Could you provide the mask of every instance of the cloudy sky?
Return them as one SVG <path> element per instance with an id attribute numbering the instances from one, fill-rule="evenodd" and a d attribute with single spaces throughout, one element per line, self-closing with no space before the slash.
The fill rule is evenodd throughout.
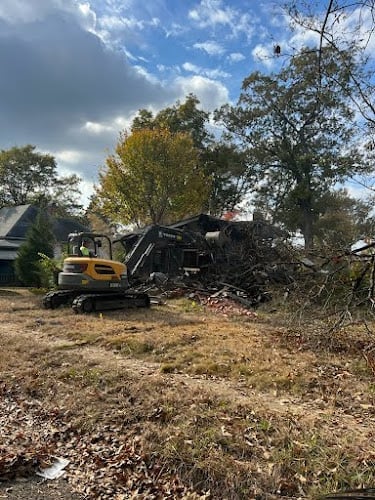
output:
<path id="1" fill-rule="evenodd" d="M 277 62 L 272 50 L 276 43 L 287 49 L 303 43 L 310 36 L 301 32 L 291 33 L 282 10 L 283 0 L 16 0 L 0 0 L 0 125 L 1 129 L 0 150 L 32 143 L 40 151 L 55 155 L 60 174 L 78 173 L 84 180 L 82 187 L 87 197 L 106 156 L 113 151 L 120 131 L 127 128 L 139 109 L 146 108 L 154 112 L 183 100 L 190 92 L 196 95 L 205 111 L 211 111 L 224 103 L 237 101 L 242 81 L 255 69 L 271 70 Z"/>

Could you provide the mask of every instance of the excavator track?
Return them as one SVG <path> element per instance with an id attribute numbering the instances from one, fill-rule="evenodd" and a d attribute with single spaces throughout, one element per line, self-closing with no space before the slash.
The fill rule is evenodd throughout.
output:
<path id="1" fill-rule="evenodd" d="M 55 309 L 62 305 L 71 304 L 74 299 L 77 295 L 77 291 L 69 290 L 56 290 L 47 293 L 43 298 L 42 302 L 44 307 L 47 309 Z"/>
<path id="2" fill-rule="evenodd" d="M 81 294 L 75 297 L 72 304 L 73 311 L 78 314 L 89 313 L 96 311 L 112 310 L 142 307 L 150 307 L 150 299 L 148 295 L 143 293 L 128 293 L 101 293 Z"/>

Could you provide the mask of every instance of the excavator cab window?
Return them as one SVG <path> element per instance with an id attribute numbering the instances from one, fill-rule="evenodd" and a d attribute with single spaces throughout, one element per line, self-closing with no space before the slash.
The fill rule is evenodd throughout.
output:
<path id="1" fill-rule="evenodd" d="M 72 233 L 68 236 L 67 247 L 67 252 L 69 256 L 80 257 L 87 255 L 82 255 L 81 247 L 84 246 L 89 250 L 89 256 L 103 259 L 112 260 L 112 243 L 108 235 L 96 233 L 83 232 L 79 233 Z"/>

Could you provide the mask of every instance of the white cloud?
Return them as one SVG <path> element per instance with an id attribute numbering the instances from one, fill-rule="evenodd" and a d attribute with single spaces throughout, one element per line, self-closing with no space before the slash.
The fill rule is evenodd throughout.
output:
<path id="1" fill-rule="evenodd" d="M 30 3 L 26 0 L 2 0 L 0 7 L 0 18 L 11 24 L 33 22 L 42 19 L 46 14 L 50 13 L 56 3 L 57 2 L 49 2 L 48 0 L 40 1 L 37 3 Z"/>
<path id="2" fill-rule="evenodd" d="M 287 46 L 291 47 L 295 50 L 298 50 L 304 47 L 309 46 L 314 46 L 316 47 L 319 43 L 319 35 L 313 31 L 309 31 L 304 29 L 297 25 L 294 32 L 289 41 L 284 44 L 283 42 L 279 42 L 281 46 Z"/>
<path id="3" fill-rule="evenodd" d="M 230 73 L 228 73 L 219 69 L 209 69 L 211 70 L 206 69 L 203 74 L 204 74 L 209 78 L 211 78 L 215 80 L 221 78 L 225 79 L 231 77 Z"/>
<path id="4" fill-rule="evenodd" d="M 105 122 L 87 122 L 80 128 L 79 133 L 83 133 L 89 136 L 100 136 L 101 138 L 106 137 L 108 138 L 108 142 L 111 142 L 116 135 L 121 131 L 126 129 L 130 129 L 132 121 L 137 114 L 138 110 L 130 113 L 126 116 L 114 116 L 109 120 Z"/>
<path id="5" fill-rule="evenodd" d="M 170 26 L 166 28 L 167 27 L 163 27 L 164 30 L 167 38 L 180 36 L 185 33 L 189 30 L 189 27 L 185 25 L 185 26 L 175 22 L 172 22 Z"/>
<path id="6" fill-rule="evenodd" d="M 244 13 L 237 9 L 224 5 L 223 0 L 201 0 L 200 4 L 195 8 L 189 11 L 188 17 L 201 29 L 210 28 L 214 30 L 218 28 L 226 28 L 230 30 L 227 34 L 227 38 L 236 38 L 243 34 L 249 41 L 255 32 L 255 28 L 259 33 L 259 18 L 253 14 Z"/>
<path id="7" fill-rule="evenodd" d="M 236 52 L 228 55 L 227 58 L 229 61 L 234 63 L 239 62 L 247 58 L 241 53 L 237 52 Z"/>
<path id="8" fill-rule="evenodd" d="M 223 3 L 221 0 L 202 0 L 200 4 L 194 9 L 189 12 L 189 18 L 198 24 L 202 28 L 219 24 L 224 25 L 231 24 L 235 16 L 234 10 L 229 7 L 222 7 Z"/>
<path id="9" fill-rule="evenodd" d="M 71 165 L 74 165 L 82 161 L 86 157 L 85 153 L 79 150 L 63 150 L 59 151 L 55 151 L 54 156 L 58 162 L 60 162 Z"/>
<path id="10" fill-rule="evenodd" d="M 246 13 L 238 16 L 238 17 L 232 25 L 232 36 L 237 37 L 244 34 L 248 42 L 256 35 L 258 39 L 261 37 L 264 30 L 261 20 L 254 14 L 250 15 Z"/>
<path id="11" fill-rule="evenodd" d="M 119 116 L 114 119 L 112 123 L 114 124 L 112 126 L 115 131 L 122 131 L 126 129 L 129 129 L 133 120 L 137 113 L 138 112 L 134 112 L 127 117 L 121 117 Z M 150 105 L 146 107 L 150 108 Z"/>
<path id="12" fill-rule="evenodd" d="M 264 45 L 258 45 L 251 51 L 253 58 L 259 61 L 265 66 L 269 69 L 273 67 L 275 63 L 275 58 L 273 54 L 273 47 Z"/>
<path id="13" fill-rule="evenodd" d="M 346 9 L 346 16 L 340 16 L 340 24 L 334 16 L 330 16 L 329 21 L 335 20 L 333 30 L 334 39 L 339 43 L 343 40 L 350 42 L 354 42 L 365 49 L 370 57 L 375 49 L 375 39 L 373 30 L 374 26 L 374 23 L 372 7 L 368 6 L 360 8 Z"/>
<path id="14" fill-rule="evenodd" d="M 347 47 L 353 42 L 358 46 L 366 47 L 370 56 L 375 48 L 375 38 L 373 35 L 373 21 L 372 8 L 370 4 L 357 7 L 356 1 L 351 4 L 342 4 L 331 13 L 326 20 L 326 30 L 331 33 L 332 38 L 338 46 Z M 305 29 L 293 21 L 293 33 L 287 44 L 291 45 L 293 49 L 297 50 L 304 46 L 318 46 L 320 42 L 320 38 L 319 33 L 326 15 L 326 7 L 323 6 L 321 11 L 314 12 L 306 6 L 306 14 L 308 22 L 312 29 Z M 281 16 L 274 16 L 269 19 L 276 26 L 283 26 L 287 27 L 291 20 L 285 15 Z M 323 39 L 323 44 L 328 43 Z M 313 13 L 314 17 L 310 17 Z"/>
<path id="15" fill-rule="evenodd" d="M 115 32 L 127 30 L 132 30 L 136 29 L 140 30 L 144 29 L 145 22 L 136 19 L 132 17 L 129 18 L 113 16 L 108 16 L 106 15 L 99 18 L 99 26 L 103 29 L 108 30 L 113 35 L 114 31 Z"/>
<path id="16" fill-rule="evenodd" d="M 224 50 L 223 46 L 216 42 L 212 41 L 206 41 L 208 42 L 198 43 L 194 43 L 193 47 L 204 51 L 205 52 L 210 55 L 221 55 L 225 52 L 225 48 Z"/>
<path id="17" fill-rule="evenodd" d="M 190 72 L 201 75 L 205 76 L 212 79 L 224 78 L 228 78 L 232 75 L 219 69 L 208 69 L 202 68 L 198 66 L 188 62 L 187 62 L 182 65 L 182 66 L 184 70 Z"/>
<path id="18" fill-rule="evenodd" d="M 202 69 L 199 67 L 191 63 L 187 62 L 185 62 L 182 66 L 184 70 L 189 71 L 195 73 L 201 73 Z"/>
<path id="19" fill-rule="evenodd" d="M 158 78 L 149 72 L 148 73 L 147 69 L 139 65 L 134 65 L 133 68 L 141 77 L 148 81 L 152 84 L 158 85 L 160 83 L 159 82 Z"/>
<path id="20" fill-rule="evenodd" d="M 78 173 L 81 178 L 81 181 L 79 187 L 82 194 L 80 201 L 83 206 L 87 206 L 94 189 L 94 185 L 98 179 L 99 166 L 104 165 L 104 155 L 102 159 L 102 163 L 98 163 L 98 159 L 96 155 L 94 156 L 89 153 L 76 150 L 60 150 L 62 151 L 51 152 L 56 159 L 58 164 L 58 173 L 62 176 L 70 176 L 77 173 L 76 164 L 86 163 L 90 168 L 87 169 L 91 172 L 83 177 Z"/>
<path id="21" fill-rule="evenodd" d="M 95 12 L 90 8 L 90 4 L 88 3 L 79 3 L 78 6 L 78 12 L 82 15 L 78 16 L 81 21 L 81 25 L 87 29 L 89 31 L 94 31 L 96 26 L 96 22 L 97 20 Z"/>
<path id="22" fill-rule="evenodd" d="M 32 23 L 40 21 L 53 14 L 64 12 L 74 17 L 79 24 L 86 29 L 94 29 L 96 21 L 96 14 L 90 9 L 90 4 L 86 2 L 80 3 L 74 0 L 1 0 L 0 7 L 0 18 L 11 25 Z"/>
<path id="23" fill-rule="evenodd" d="M 90 203 L 90 199 L 94 191 L 94 186 L 97 182 L 97 180 L 91 182 L 87 180 L 82 179 L 80 186 L 80 189 L 82 193 L 82 197 L 81 202 L 82 205 L 87 207 Z"/>
<path id="24" fill-rule="evenodd" d="M 185 96 L 189 93 L 193 93 L 199 98 L 202 108 L 207 111 L 211 111 L 228 102 L 229 98 L 228 90 L 224 85 L 219 82 L 215 82 L 207 78 L 200 76 L 194 76 L 192 77 L 178 77 L 175 82 L 175 89 L 179 92 L 180 96 Z"/>
<path id="25" fill-rule="evenodd" d="M 96 135 L 102 134 L 104 132 L 113 132 L 113 127 L 96 122 L 93 122 L 87 121 L 82 128 L 85 132 L 86 131 L 91 134 Z"/>

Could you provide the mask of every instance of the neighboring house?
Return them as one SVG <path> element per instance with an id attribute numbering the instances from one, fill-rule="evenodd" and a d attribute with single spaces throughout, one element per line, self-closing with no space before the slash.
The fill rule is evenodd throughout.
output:
<path id="1" fill-rule="evenodd" d="M 0 209 L 0 285 L 6 284 L 8 285 L 17 283 L 14 271 L 14 261 L 17 256 L 19 247 L 25 242 L 28 230 L 35 221 L 38 211 L 37 207 L 30 205 L 21 205 L 12 207 L 4 207 Z M 55 257 L 61 256 L 62 247 L 63 243 L 67 241 L 68 234 L 74 232 L 87 231 L 89 229 L 76 221 L 65 218 L 55 217 L 51 214 L 52 231 L 55 237 L 54 248 Z"/>

